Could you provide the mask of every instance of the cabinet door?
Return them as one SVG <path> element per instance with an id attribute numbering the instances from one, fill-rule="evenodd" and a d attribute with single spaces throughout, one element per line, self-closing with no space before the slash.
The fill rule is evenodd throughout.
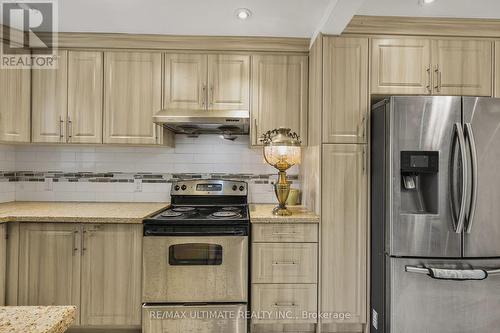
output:
<path id="1" fill-rule="evenodd" d="M 494 97 L 499 98 L 500 98 L 500 42 L 498 41 L 496 42 L 495 43 L 495 72 L 494 70 L 495 76 L 495 92 Z"/>
<path id="2" fill-rule="evenodd" d="M 80 236 L 79 225 L 55 223 L 22 223 L 20 229 L 19 264 L 18 305 L 72 305 L 80 307 Z"/>
<path id="3" fill-rule="evenodd" d="M 367 179 L 365 145 L 323 145 L 322 177 L 323 181 L 322 194 L 322 215 L 321 282 L 321 311 L 329 313 L 350 313 L 352 318 L 337 321 L 341 323 L 365 323 L 367 300 L 366 290 L 367 278 Z M 322 322 L 335 322 L 334 318 Z"/>
<path id="4" fill-rule="evenodd" d="M 165 92 L 164 108 L 169 109 L 206 109 L 207 97 L 207 55 L 197 54 L 165 54 Z"/>
<path id="5" fill-rule="evenodd" d="M 102 128 L 103 74 L 103 52 L 90 52 L 70 51 L 68 55 L 68 128 L 67 141 L 73 143 L 102 143 Z"/>
<path id="6" fill-rule="evenodd" d="M 132 326 L 141 324 L 141 293 L 142 229 L 140 225 L 131 225 L 107 224 L 106 225 L 84 226 L 83 234 L 82 279 L 82 300 L 81 311 L 82 325 L 113 325 Z"/>
<path id="7" fill-rule="evenodd" d="M 252 59 L 252 114 L 251 139 L 252 145 L 260 145 L 259 139 L 263 133 L 276 128 L 283 127 L 290 128 L 301 136 L 304 145 L 306 145 L 307 109 L 308 77 L 308 56 L 278 55 L 254 55 Z"/>
<path id="8" fill-rule="evenodd" d="M 7 142 L 30 142 L 30 69 L 0 69 L 0 141 Z"/>
<path id="9" fill-rule="evenodd" d="M 7 260 L 6 253 L 7 248 L 6 245 L 6 231 L 7 231 L 5 222 L 4 224 L 0 224 L 0 306 L 5 306 L 5 301 L 6 293 L 5 295 L 6 279 L 6 258 Z"/>
<path id="10" fill-rule="evenodd" d="M 431 73 L 430 40 L 424 39 L 395 38 L 391 39 L 381 39 L 376 38 L 372 40 L 371 94 L 417 94 L 422 95 L 431 93 Z"/>
<path id="11" fill-rule="evenodd" d="M 323 44 L 324 75 L 323 80 L 323 143 L 366 143 L 368 106 L 368 38 L 351 38 L 325 37 Z"/>
<path id="12" fill-rule="evenodd" d="M 433 93 L 437 95 L 460 95 L 483 96 L 492 96 L 492 74 L 493 70 L 492 49 L 492 42 L 479 40 L 434 40 L 432 46 L 432 62 L 434 66 L 434 84 Z"/>
<path id="13" fill-rule="evenodd" d="M 159 128 L 152 122 L 152 116 L 161 109 L 161 61 L 162 55 L 158 53 L 136 52 L 105 52 L 104 97 L 104 143 L 131 144 L 155 144 L 159 142 Z"/>
<path id="14" fill-rule="evenodd" d="M 67 51 L 59 51 L 58 69 L 32 69 L 32 141 L 38 143 L 51 143 L 66 142 L 67 91 Z"/>
<path id="15" fill-rule="evenodd" d="M 249 99 L 250 57 L 245 55 L 208 55 L 208 108 L 216 110 L 249 110 Z"/>

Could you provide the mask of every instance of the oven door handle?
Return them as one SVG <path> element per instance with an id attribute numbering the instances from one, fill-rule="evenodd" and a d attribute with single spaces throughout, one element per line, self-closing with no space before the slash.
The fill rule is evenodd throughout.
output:
<path id="1" fill-rule="evenodd" d="M 247 232 L 244 230 L 238 230 L 216 231 L 211 232 L 209 231 L 202 231 L 204 232 L 196 231 L 178 231 L 164 232 L 160 231 L 158 232 L 146 230 L 145 232 L 145 236 L 246 236 Z"/>

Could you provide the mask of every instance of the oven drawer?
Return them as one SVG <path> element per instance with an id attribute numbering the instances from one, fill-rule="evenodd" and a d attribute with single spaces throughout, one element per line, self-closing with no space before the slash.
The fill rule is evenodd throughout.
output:
<path id="1" fill-rule="evenodd" d="M 214 305 L 200 306 L 164 305 L 166 306 L 147 305 L 143 306 L 143 317 L 142 333 L 148 333 L 211 333 L 215 332 L 220 333 L 247 333 L 247 327 L 244 314 L 247 308 L 245 304 L 237 304 L 235 305 Z M 216 318 L 208 318 L 210 315 L 215 315 Z"/>
<path id="2" fill-rule="evenodd" d="M 253 242 L 318 242 L 317 228 L 317 224 L 254 224 L 252 227 L 252 232 Z"/>
<path id="3" fill-rule="evenodd" d="M 317 283 L 317 244 L 311 243 L 254 243 L 252 251 L 252 283 Z"/>
<path id="4" fill-rule="evenodd" d="M 248 237 L 244 236 L 154 236 L 143 238 L 143 302 L 148 303 L 207 302 L 233 302 L 242 303 L 247 302 L 248 277 Z"/>
<path id="5" fill-rule="evenodd" d="M 252 311 L 259 313 L 266 313 L 267 315 L 252 319 L 252 323 L 316 323 L 317 301 L 317 284 L 254 284 L 252 287 Z"/>

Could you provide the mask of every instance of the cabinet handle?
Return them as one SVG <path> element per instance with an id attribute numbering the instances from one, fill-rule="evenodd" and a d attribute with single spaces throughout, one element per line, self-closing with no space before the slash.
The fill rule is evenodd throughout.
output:
<path id="1" fill-rule="evenodd" d="M 63 125 L 64 121 L 61 116 L 59 122 L 59 127 L 60 141 L 62 141 L 64 136 L 63 131 Z"/>
<path id="2" fill-rule="evenodd" d="M 283 236 L 288 236 L 295 235 L 298 233 L 296 232 L 273 232 L 272 235 Z"/>
<path id="3" fill-rule="evenodd" d="M 296 265 L 299 264 L 294 261 L 276 261 L 278 262 L 274 262 L 273 265 Z"/>
<path id="4" fill-rule="evenodd" d="M 427 85 L 426 87 L 430 95 L 432 93 L 432 89 L 431 87 L 432 81 L 431 68 L 430 66 L 426 69 L 428 77 Z"/>
<path id="5" fill-rule="evenodd" d="M 258 119 L 254 118 L 254 130 L 255 144 L 257 145 L 259 140 L 258 137 L 258 125 L 257 120 Z"/>
<path id="6" fill-rule="evenodd" d="M 210 85 L 209 98 L 210 107 L 212 107 L 214 103 L 213 101 L 214 99 L 214 89 L 213 85 Z"/>
<path id="7" fill-rule="evenodd" d="M 434 72 L 435 72 L 436 76 L 436 83 L 434 87 L 436 90 L 436 92 L 440 92 L 440 84 L 441 86 L 440 80 L 441 82 L 440 74 L 439 65 L 436 65 Z"/>
<path id="8" fill-rule="evenodd" d="M 274 307 L 297 307 L 298 305 L 296 303 L 292 302 L 275 302 L 274 305 Z"/>
<path id="9" fill-rule="evenodd" d="M 442 81 L 441 83 L 442 76 L 442 72 L 440 71 L 438 71 L 438 92 L 440 92 L 442 87 Z"/>
<path id="10" fill-rule="evenodd" d="M 206 86 L 204 83 L 202 86 L 202 107 L 205 108 L 207 98 L 206 93 Z"/>
<path id="11" fill-rule="evenodd" d="M 365 139 L 365 130 L 366 126 L 365 125 L 366 117 L 364 114 L 363 116 L 360 123 L 358 123 L 357 129 L 357 133 L 359 134 L 360 127 L 361 127 L 362 135 L 361 133 L 361 138 Z"/>
<path id="12" fill-rule="evenodd" d="M 73 130 L 72 126 L 72 122 L 69 116 L 68 118 L 68 127 L 67 131 L 68 135 L 68 141 L 69 143 L 72 139 Z"/>
<path id="13" fill-rule="evenodd" d="M 85 246 L 85 239 L 87 232 L 87 230 L 83 230 L 82 233 L 81 244 L 82 252 L 82 256 L 86 250 L 87 250 Z"/>
<path id="14" fill-rule="evenodd" d="M 362 171 L 363 175 L 366 174 L 366 152 L 364 147 L 363 146 L 362 157 Z"/>
<path id="15" fill-rule="evenodd" d="M 72 245 L 73 249 L 72 254 L 73 256 L 77 254 L 78 248 L 76 244 L 76 236 L 78 233 L 78 232 L 76 229 L 73 233 L 73 247 Z"/>

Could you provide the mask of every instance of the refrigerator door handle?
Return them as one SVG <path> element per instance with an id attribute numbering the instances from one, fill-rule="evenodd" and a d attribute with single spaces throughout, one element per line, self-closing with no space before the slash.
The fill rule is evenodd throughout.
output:
<path id="1" fill-rule="evenodd" d="M 473 223 L 474 219 L 477 202 L 478 178 L 478 172 L 477 151 L 472 126 L 470 123 L 465 123 L 465 135 L 470 148 L 471 156 L 472 179 L 471 180 L 471 199 L 469 211 L 467 218 L 468 224 L 466 230 L 467 233 L 471 233 Z"/>
<path id="2" fill-rule="evenodd" d="M 466 192 L 468 188 L 468 167 L 466 151 L 465 138 L 463 128 L 461 123 L 455 123 L 454 129 L 458 139 L 460 151 L 462 168 L 462 189 L 461 193 L 462 195 L 460 204 L 460 208 L 457 220 L 455 224 L 455 232 L 459 234 L 462 233 L 464 226 L 466 215 L 466 207 L 467 199 Z"/>
<path id="3" fill-rule="evenodd" d="M 424 267 L 412 266 L 409 265 L 405 266 L 405 271 L 409 273 L 414 273 L 418 274 L 429 275 L 429 277 L 431 273 L 430 268 Z M 492 276 L 496 276 L 500 275 L 500 268 L 495 268 L 497 269 L 483 270 L 482 271 L 486 272 L 487 276 L 486 277 Z M 470 271 L 468 272 L 477 271 L 481 271 L 481 269 L 477 269 L 457 270 L 453 270 L 451 269 L 446 271 L 461 273 L 459 272 L 463 272 Z"/>

